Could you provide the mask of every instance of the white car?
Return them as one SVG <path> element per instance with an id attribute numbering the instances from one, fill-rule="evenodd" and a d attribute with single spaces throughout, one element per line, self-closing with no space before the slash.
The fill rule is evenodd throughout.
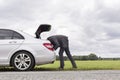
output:
<path id="1" fill-rule="evenodd" d="M 47 40 L 38 39 L 27 34 L 23 32 L 18 30 L 8 29 L 0 28 L 0 66 L 13 66 L 15 70 L 17 70 L 24 71 L 33 69 L 35 65 L 42 64 L 52 63 L 54 62 L 56 58 L 54 57 L 56 57 L 54 51 L 54 50 L 51 43 Z"/>

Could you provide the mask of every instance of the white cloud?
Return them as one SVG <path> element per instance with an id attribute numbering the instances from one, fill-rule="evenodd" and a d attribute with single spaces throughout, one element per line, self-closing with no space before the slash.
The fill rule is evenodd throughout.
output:
<path id="1" fill-rule="evenodd" d="M 33 0 L 6 0 L 1 0 L 0 3 L 0 26 L 13 27 L 21 29 L 33 35 L 38 26 L 43 23 L 48 23 L 52 25 L 52 31 L 48 32 L 42 34 L 42 38 L 46 39 L 48 36 L 56 34 L 61 34 L 69 36 L 71 53 L 81 55 L 83 52 L 83 54 L 93 52 L 99 55 L 99 56 L 108 57 L 116 56 L 117 58 L 120 52 L 119 48 L 120 46 L 119 40 L 120 42 L 120 32 L 119 28 L 120 24 L 120 16 L 119 12 L 120 7 L 119 5 L 120 1 L 118 0 L 69 0 Z"/>

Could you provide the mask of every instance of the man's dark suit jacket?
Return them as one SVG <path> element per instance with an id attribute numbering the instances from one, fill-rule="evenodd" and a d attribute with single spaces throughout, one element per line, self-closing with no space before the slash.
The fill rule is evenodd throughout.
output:
<path id="1" fill-rule="evenodd" d="M 64 48 L 68 48 L 68 37 L 63 35 L 53 35 L 55 36 L 51 36 L 47 38 L 53 45 L 53 47 L 55 50 L 59 47 Z"/>

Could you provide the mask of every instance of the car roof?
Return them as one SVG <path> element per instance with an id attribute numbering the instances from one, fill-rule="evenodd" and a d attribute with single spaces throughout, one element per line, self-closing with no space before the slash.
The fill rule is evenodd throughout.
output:
<path id="1" fill-rule="evenodd" d="M 19 29 L 7 27 L 0 27 L 0 29 L 6 29 L 13 30 L 17 30 Z"/>
<path id="2" fill-rule="evenodd" d="M 21 34 L 25 37 L 29 38 L 33 38 L 33 36 L 26 33 L 21 30 L 13 28 L 4 27 L 0 27 L 0 29 L 12 30 L 17 32 Z"/>

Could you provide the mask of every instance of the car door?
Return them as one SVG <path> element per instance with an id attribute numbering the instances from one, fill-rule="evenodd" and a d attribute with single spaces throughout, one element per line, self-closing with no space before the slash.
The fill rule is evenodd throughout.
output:
<path id="1" fill-rule="evenodd" d="M 8 58 L 10 53 L 16 49 L 23 43 L 24 39 L 24 37 L 20 34 L 12 30 L 4 29 L 0 29 L 0 64 L 2 64 L 3 62 L 3 64 L 7 62 Z"/>

